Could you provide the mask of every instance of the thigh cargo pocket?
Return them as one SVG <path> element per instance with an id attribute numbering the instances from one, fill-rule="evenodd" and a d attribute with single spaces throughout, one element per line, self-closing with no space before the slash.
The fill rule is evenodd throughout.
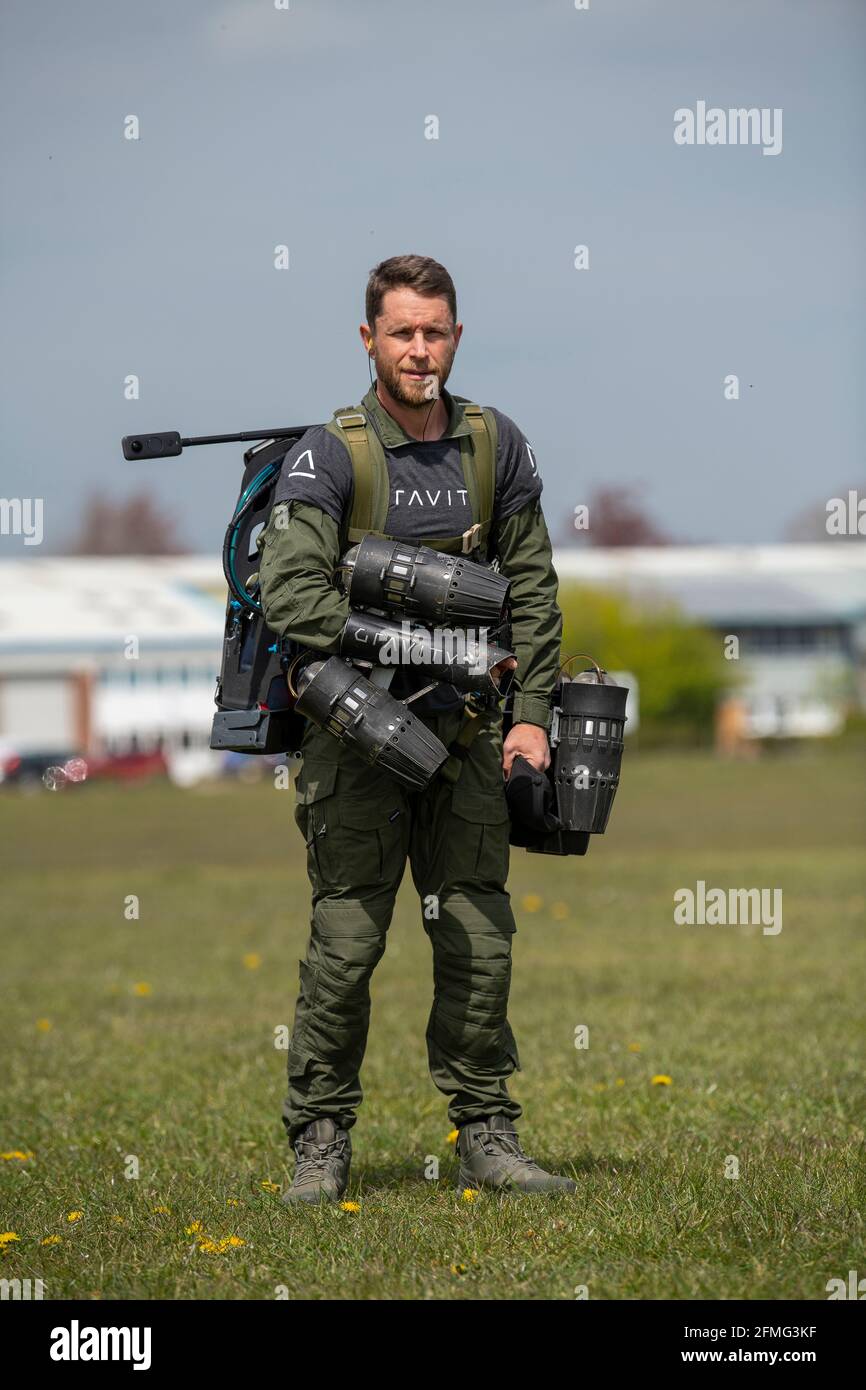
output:
<path id="1" fill-rule="evenodd" d="M 338 769 L 337 763 L 315 762 L 306 757 L 296 782 L 294 816 L 304 837 L 311 860 L 319 876 L 326 877 L 328 859 L 328 848 L 326 842 L 332 820 L 333 799 Z"/>
<path id="2" fill-rule="evenodd" d="M 452 793 L 451 810 L 455 818 L 450 828 L 449 873 L 504 885 L 508 872 L 510 820 L 504 790 L 486 793 L 472 789 L 462 789 L 458 781 Z"/>
<path id="3" fill-rule="evenodd" d="M 384 799 L 379 794 L 369 799 L 354 794 L 339 798 L 335 813 L 341 827 L 341 850 L 358 883 L 373 881 L 382 882 L 397 866 L 389 863 L 401 838 L 405 815 L 402 795 L 398 792 Z"/>
<path id="4" fill-rule="evenodd" d="M 320 880 L 331 883 L 338 882 L 356 888 L 372 883 L 380 883 L 400 871 L 399 853 L 406 813 L 406 798 L 400 787 L 378 785 L 372 769 L 369 793 L 359 790 L 354 772 L 350 775 L 338 764 L 307 758 L 297 780 L 295 818 L 303 834 Z"/>

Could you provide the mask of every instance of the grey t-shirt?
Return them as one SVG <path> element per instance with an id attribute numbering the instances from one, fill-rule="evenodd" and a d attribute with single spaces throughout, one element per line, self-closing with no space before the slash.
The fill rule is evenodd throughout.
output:
<path id="1" fill-rule="evenodd" d="M 422 545 L 425 536 L 460 535 L 473 523 L 460 457 L 459 439 L 446 438 L 434 441 L 411 440 L 394 448 L 383 446 L 391 483 L 385 532 Z M 316 505 L 338 522 L 352 507 L 353 475 L 349 448 L 322 425 L 311 427 L 286 454 L 275 494 L 275 502 L 295 500 Z M 542 486 L 533 452 L 524 435 L 510 418 L 491 407 L 497 424 L 498 438 L 493 519 L 500 522 L 541 496 Z"/>
<path id="2" fill-rule="evenodd" d="M 390 480 L 389 504 L 385 532 L 422 546 L 426 537 L 463 534 L 472 524 L 472 512 L 465 486 L 458 439 L 445 438 L 433 441 L 410 440 L 392 448 L 383 444 Z M 320 424 L 309 429 L 286 454 L 275 492 L 275 503 L 294 500 L 318 506 L 338 523 L 351 512 L 354 484 L 349 447 Z M 513 420 L 491 406 L 498 427 L 493 520 L 500 522 L 539 498 L 543 487 L 532 448 Z M 451 684 L 439 683 L 434 689 L 411 704 L 417 713 L 437 713 L 458 707 L 463 699 Z M 414 668 L 397 671 L 390 688 L 398 699 L 426 684 Z"/>

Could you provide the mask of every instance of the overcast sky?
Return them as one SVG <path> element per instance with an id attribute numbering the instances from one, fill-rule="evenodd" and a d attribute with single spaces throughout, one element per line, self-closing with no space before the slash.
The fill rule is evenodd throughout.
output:
<path id="1" fill-rule="evenodd" d="M 405 251 L 434 255 L 453 273 L 464 334 L 448 387 L 509 414 L 531 439 L 542 475 L 547 522 L 559 539 L 571 513 L 600 483 L 639 484 L 651 516 L 677 538 L 721 542 L 775 540 L 804 505 L 864 482 L 864 93 L 866 2 L 857 0 L 592 0 L 583 12 L 570 0 L 291 0 L 287 11 L 266 0 L 2 0 L 2 494 L 44 498 L 45 553 L 61 544 L 91 489 L 122 497 L 144 483 L 181 514 L 180 530 L 195 550 L 216 550 L 236 495 L 243 445 L 193 450 L 170 462 L 134 465 L 122 461 L 120 436 L 147 429 L 210 433 L 321 421 L 361 397 L 370 383 L 358 332 L 368 271 L 379 259 Z M 755 145 L 678 145 L 673 139 L 676 109 L 782 108 L 782 152 L 771 156 Z M 740 376 L 740 400 L 724 399 L 724 377 Z M 124 400 L 124 378 L 140 377 L 140 400 Z M 289 246 L 289 270 L 274 269 L 274 247 Z M 23 551 L 20 537 L 0 537 L 4 557 Z M 589 270 L 574 269 L 576 245 L 589 246 Z M 140 121 L 140 139 L 123 138 L 128 115 Z M 427 117 L 438 117 L 439 139 L 424 138 Z"/>

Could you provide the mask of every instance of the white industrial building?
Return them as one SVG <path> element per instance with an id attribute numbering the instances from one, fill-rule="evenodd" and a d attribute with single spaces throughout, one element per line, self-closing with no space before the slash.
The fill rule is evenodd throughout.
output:
<path id="1" fill-rule="evenodd" d="M 849 707 L 866 708 L 866 543 L 842 541 L 803 545 L 610 548 L 575 547 L 558 550 L 553 558 L 561 583 L 573 580 L 600 589 L 619 589 L 641 598 L 673 601 L 690 617 L 725 637 L 739 639 L 738 672 L 742 679 L 737 695 L 744 708 L 746 735 L 753 738 L 826 736 L 840 731 Z"/>
<path id="2" fill-rule="evenodd" d="M 57 558 L 32 555 L 0 563 L 0 742 L 21 752 L 65 751 L 95 754 L 207 748 L 224 627 L 225 587 L 219 557 Z M 675 600 L 688 615 L 724 635 L 737 635 L 749 734 L 754 737 L 827 735 L 838 731 L 851 701 L 866 709 L 866 544 L 839 541 L 812 545 L 749 547 L 560 548 L 553 558 L 560 579 Z"/>
<path id="3" fill-rule="evenodd" d="M 28 557 L 0 563 L 0 740 L 18 752 L 67 751 L 102 754 L 207 748 L 214 709 L 213 696 L 221 658 L 225 600 L 220 595 L 220 563 L 177 557 L 108 558 Z M 204 586 L 209 579 L 215 587 L 212 593 Z"/>

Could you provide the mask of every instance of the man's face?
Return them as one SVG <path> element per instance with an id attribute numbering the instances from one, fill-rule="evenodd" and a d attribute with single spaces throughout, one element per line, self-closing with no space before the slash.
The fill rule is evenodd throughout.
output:
<path id="1" fill-rule="evenodd" d="M 407 286 L 386 291 L 372 334 L 377 376 L 395 399 L 406 406 L 417 407 L 438 397 L 448 378 L 462 331 L 462 324 L 454 324 L 447 300 L 443 297 L 422 295 Z M 364 342 L 370 338 L 370 332 L 366 325 L 361 329 Z"/>

